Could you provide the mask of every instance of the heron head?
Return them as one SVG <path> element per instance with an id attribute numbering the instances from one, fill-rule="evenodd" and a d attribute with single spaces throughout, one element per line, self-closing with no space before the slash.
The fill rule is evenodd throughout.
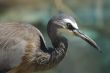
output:
<path id="1" fill-rule="evenodd" d="M 100 49 L 96 43 L 89 37 L 80 31 L 76 22 L 73 17 L 72 17 L 68 15 L 63 14 L 61 15 L 55 16 L 52 18 L 50 23 L 54 25 L 54 27 L 57 27 L 57 31 L 61 33 L 60 34 L 65 32 L 66 33 L 70 35 L 74 36 L 74 35 L 79 37 L 86 41 L 88 43 L 99 51 L 100 51 Z"/>

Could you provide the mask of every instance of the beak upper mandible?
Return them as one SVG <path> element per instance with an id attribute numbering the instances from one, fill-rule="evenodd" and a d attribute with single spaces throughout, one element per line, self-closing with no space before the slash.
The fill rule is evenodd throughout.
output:
<path id="1" fill-rule="evenodd" d="M 86 35 L 82 33 L 77 29 L 72 31 L 76 34 L 74 35 L 76 35 L 81 38 L 87 42 L 92 46 L 98 50 L 100 52 L 102 52 L 100 48 L 95 42 L 95 41 L 91 39 L 91 38 Z"/>

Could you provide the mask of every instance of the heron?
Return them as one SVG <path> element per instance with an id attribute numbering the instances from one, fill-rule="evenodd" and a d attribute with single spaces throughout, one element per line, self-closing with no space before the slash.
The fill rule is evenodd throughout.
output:
<path id="1" fill-rule="evenodd" d="M 47 32 L 50 39 L 52 43 L 52 47 L 48 47 L 46 44 L 46 42 L 41 32 L 34 26 L 30 24 L 18 23 L 1 23 L 0 26 L 0 73 L 29 73 L 41 71 L 47 70 L 52 68 L 56 66 L 62 61 L 66 54 L 68 47 L 68 37 L 65 36 L 71 35 L 73 38 L 73 36 L 77 36 L 81 38 L 87 42 L 92 46 L 98 50 L 99 52 L 100 50 L 100 49 L 96 43 L 90 38 L 86 35 L 82 33 L 79 29 L 77 24 L 75 20 L 72 16 L 65 14 L 58 14 L 60 15 L 56 15 L 51 18 L 50 19 L 47 26 Z"/>

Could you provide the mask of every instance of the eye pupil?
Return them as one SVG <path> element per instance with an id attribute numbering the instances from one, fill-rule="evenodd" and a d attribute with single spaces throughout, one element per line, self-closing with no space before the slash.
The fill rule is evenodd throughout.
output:
<path id="1" fill-rule="evenodd" d="M 67 28 L 71 30 L 75 29 L 73 27 L 70 23 L 69 23 L 67 23 Z"/>

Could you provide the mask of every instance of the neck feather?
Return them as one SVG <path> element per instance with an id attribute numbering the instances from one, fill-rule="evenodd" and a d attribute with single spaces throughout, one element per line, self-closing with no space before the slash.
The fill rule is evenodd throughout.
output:
<path id="1" fill-rule="evenodd" d="M 41 46 L 43 53 L 48 53 L 48 55 L 50 55 L 49 59 L 46 63 L 42 64 L 41 65 L 43 70 L 48 69 L 49 69 L 55 66 L 59 63 L 61 62 L 65 55 L 68 47 L 68 42 L 66 38 L 61 36 L 57 34 L 57 30 L 56 26 L 53 26 L 55 28 L 50 28 L 51 26 L 49 26 L 48 29 L 48 34 L 51 40 L 53 47 L 54 48 L 47 48 L 45 44 L 41 44 Z M 42 40 L 42 43 L 44 43 L 44 40 Z"/>
<path id="2" fill-rule="evenodd" d="M 48 34 L 51 40 L 53 47 L 53 49 L 50 53 L 51 57 L 50 58 L 49 66 L 53 67 L 59 63 L 61 62 L 65 55 L 68 47 L 68 42 L 66 38 L 58 34 L 57 33 L 57 28 L 55 25 L 54 28 L 50 28 L 49 26 Z M 49 50 L 51 50 L 50 48 Z"/>
<path id="3" fill-rule="evenodd" d="M 54 48 L 46 48 L 46 45 L 45 44 L 41 44 L 41 48 L 44 48 L 40 50 L 42 50 L 41 56 L 42 60 L 41 58 L 40 60 L 37 64 L 37 68 L 39 68 L 35 70 L 46 70 L 51 68 L 55 66 L 61 62 L 65 55 L 67 50 L 68 44 L 66 39 L 64 38 L 58 38 L 58 40 L 57 38 L 55 42 L 55 40 L 53 41 L 52 39 L 52 43 Z M 42 43 L 44 43 L 43 40 Z M 45 57 L 44 55 L 45 53 Z"/>
<path id="4" fill-rule="evenodd" d="M 55 40 L 57 41 L 52 41 L 52 42 L 54 49 L 50 54 L 51 54 L 51 56 L 49 64 L 52 66 L 54 66 L 61 62 L 65 55 L 67 50 L 68 44 L 67 45 L 67 40 L 64 38 L 60 39 L 61 40 L 57 39 Z M 66 45 L 66 46 L 65 47 L 65 45 Z"/>

